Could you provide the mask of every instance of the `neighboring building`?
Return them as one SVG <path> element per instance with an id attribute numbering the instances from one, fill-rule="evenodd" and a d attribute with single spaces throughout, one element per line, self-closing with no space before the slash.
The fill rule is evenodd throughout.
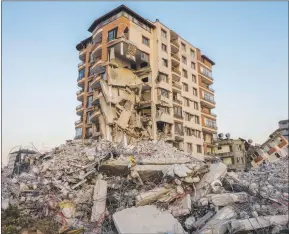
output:
<path id="1" fill-rule="evenodd" d="M 273 162 L 279 159 L 279 158 L 288 156 L 288 140 L 280 133 L 282 132 L 276 132 L 276 131 L 270 135 L 270 139 L 269 139 L 260 146 L 259 149 L 255 150 L 250 156 L 252 161 L 251 164 L 253 167 L 257 167 L 265 161 L 266 162 Z"/>
<path id="2" fill-rule="evenodd" d="M 246 154 L 244 140 L 240 139 L 218 139 L 215 143 L 213 147 L 213 155 L 218 157 L 222 160 L 224 164 L 226 164 L 228 168 L 228 170 L 235 171 L 244 171 L 246 167 Z"/>
<path id="3" fill-rule="evenodd" d="M 287 140 L 288 142 L 289 131 L 288 133 L 289 125 L 289 120 L 283 120 L 279 121 L 279 130 L 283 131 L 282 132 L 282 134 Z"/>
<path id="4" fill-rule="evenodd" d="M 80 89 L 77 93 L 77 99 L 82 103 L 75 109 L 80 118 L 75 124 L 76 130 L 76 138 L 86 138 L 105 139 L 116 142 L 124 142 L 129 143 L 138 139 L 165 140 L 181 150 L 203 156 L 204 151 L 211 151 L 212 134 L 216 132 L 216 115 L 212 113 L 211 109 L 215 108 L 214 91 L 211 87 L 213 82 L 212 73 L 212 67 L 215 63 L 193 46 L 157 20 L 153 22 L 145 19 L 125 6 L 122 5 L 94 21 L 88 30 L 93 35 L 78 44 L 77 48 L 81 62 L 78 66 L 79 70 L 79 76 L 77 82 Z"/>

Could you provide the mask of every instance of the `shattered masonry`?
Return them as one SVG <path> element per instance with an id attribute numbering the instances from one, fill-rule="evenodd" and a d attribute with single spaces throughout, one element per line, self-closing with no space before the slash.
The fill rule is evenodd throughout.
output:
<path id="1" fill-rule="evenodd" d="M 97 19 L 90 28 L 91 36 L 77 45 L 80 59 L 78 85 L 81 89 L 77 93 L 77 99 L 83 103 L 75 109 L 80 118 L 75 124 L 76 130 L 76 139 L 103 139 L 115 142 L 124 142 L 129 144 L 138 140 L 163 140 L 186 152 L 195 152 L 201 157 L 207 152 L 212 152 L 212 136 L 216 131 L 216 115 L 211 113 L 211 109 L 215 108 L 214 91 L 210 86 L 213 82 L 211 69 L 214 63 L 198 49 L 187 43 L 177 34 L 164 26 L 158 21 L 154 22 L 146 21 L 135 13 L 131 17 L 132 11 L 125 6 L 121 6 L 111 12 L 104 18 Z M 166 39 L 161 35 L 161 30 L 166 30 Z M 182 48 L 185 42 L 186 51 Z M 167 59 L 164 65 L 163 59 Z"/>
<path id="2" fill-rule="evenodd" d="M 1 185 L 2 191 L 2 212 L 10 209 L 10 205 L 18 207 L 20 215 L 38 220 L 44 217 L 58 224 L 58 230 L 53 233 L 82 233 L 86 234 L 105 233 L 204 233 L 248 233 L 253 230 L 259 233 L 278 233 L 282 230 L 288 230 L 288 156 L 267 164 L 267 168 L 257 167 L 248 172 L 228 172 L 227 166 L 221 162 L 211 158 L 205 157 L 210 165 L 189 154 L 178 150 L 171 145 L 163 141 L 154 142 L 150 141 L 141 141 L 125 146 L 121 143 L 115 143 L 103 140 L 99 141 L 91 140 L 70 140 L 49 152 L 28 154 L 23 163 L 28 163 L 28 167 L 19 167 L 18 173 L 14 173 L 8 166 L 3 168 Z M 45 233 L 39 226 L 37 233 Z M 24 227 L 20 234 L 28 233 Z"/>

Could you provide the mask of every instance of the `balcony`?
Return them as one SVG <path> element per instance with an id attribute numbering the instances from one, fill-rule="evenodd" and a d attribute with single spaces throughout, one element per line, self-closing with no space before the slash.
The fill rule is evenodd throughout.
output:
<path id="1" fill-rule="evenodd" d="M 203 114 L 210 116 L 210 117 L 215 119 L 217 116 L 214 112 L 213 114 L 211 110 L 208 110 L 202 109 L 201 112 Z"/>
<path id="2" fill-rule="evenodd" d="M 84 83 L 84 78 L 85 78 L 83 75 L 82 77 L 78 77 L 77 80 L 78 87 L 82 87 L 83 89 Z"/>
<path id="3" fill-rule="evenodd" d="M 168 123 L 173 124 L 173 120 L 172 116 L 168 113 L 158 110 L 156 114 L 156 121 L 159 121 Z"/>
<path id="4" fill-rule="evenodd" d="M 96 122 L 97 121 L 99 116 L 100 116 L 101 112 L 99 108 L 95 108 L 95 109 L 91 116 L 90 115 L 90 119 L 92 122 Z"/>
<path id="5" fill-rule="evenodd" d="M 175 67 L 180 65 L 180 57 L 176 54 L 172 54 L 171 58 L 172 66 L 174 66 Z"/>
<path id="6" fill-rule="evenodd" d="M 76 121 L 75 120 L 75 124 L 76 126 L 82 124 L 82 120 L 81 119 Z"/>
<path id="7" fill-rule="evenodd" d="M 84 91 L 82 90 L 80 90 L 76 92 L 77 98 L 77 100 L 82 102 L 84 97 Z"/>
<path id="8" fill-rule="evenodd" d="M 201 66 L 200 69 L 200 73 L 202 82 L 203 82 L 208 85 L 212 84 L 214 80 L 212 76 L 212 72 L 208 70 L 208 69 Z"/>
<path id="9" fill-rule="evenodd" d="M 181 105 L 182 105 L 182 101 L 177 98 L 174 96 L 173 97 L 173 102 L 178 104 Z"/>
<path id="10" fill-rule="evenodd" d="M 82 104 L 81 104 L 76 107 L 76 111 L 77 115 L 80 115 L 80 117 L 83 113 L 84 109 L 84 105 Z"/>
<path id="11" fill-rule="evenodd" d="M 92 102 L 92 105 L 97 106 L 99 106 L 100 105 L 99 98 L 102 97 L 102 93 L 100 93 L 96 95 Z"/>
<path id="12" fill-rule="evenodd" d="M 182 88 L 182 87 L 179 82 L 172 81 L 172 85 L 173 87 L 178 89 L 181 90 Z"/>
<path id="13" fill-rule="evenodd" d="M 223 153 L 215 153 L 214 155 L 218 157 L 234 157 L 234 153 L 232 152 L 225 152 Z"/>
<path id="14" fill-rule="evenodd" d="M 202 96 L 201 100 L 200 98 L 201 106 L 205 107 L 209 109 L 215 108 L 215 101 L 211 98 L 207 96 Z"/>
<path id="15" fill-rule="evenodd" d="M 179 69 L 175 67 L 173 67 L 172 66 L 171 71 L 173 74 L 174 76 L 174 74 L 177 75 L 181 76 L 181 73 Z"/>
<path id="16" fill-rule="evenodd" d="M 158 97 L 158 103 L 162 105 L 170 107 L 171 105 L 171 100 L 167 97 L 160 95 Z"/>
<path id="17" fill-rule="evenodd" d="M 174 113 L 174 118 L 176 118 L 182 120 L 183 120 L 183 115 L 176 113 Z"/>
<path id="18" fill-rule="evenodd" d="M 85 66 L 85 62 L 83 61 L 81 61 L 78 65 L 78 69 L 80 70 L 81 69 Z"/>
<path id="19" fill-rule="evenodd" d="M 84 62 L 85 61 L 86 53 L 86 48 L 85 48 L 80 51 L 79 52 L 79 59 Z"/>
<path id="20" fill-rule="evenodd" d="M 205 122 L 204 125 L 204 127 L 212 129 L 217 130 L 217 128 L 216 124 L 208 123 Z"/>
<path id="21" fill-rule="evenodd" d="M 177 40 L 179 36 L 178 35 L 177 33 L 172 30 L 170 30 L 170 35 L 171 41 Z"/>
<path id="22" fill-rule="evenodd" d="M 207 89 L 205 90 L 211 92 L 209 93 L 214 93 L 215 91 L 211 86 L 207 85 L 206 84 L 201 82 L 200 86 L 205 89 Z"/>
<path id="23" fill-rule="evenodd" d="M 174 132 L 175 137 L 175 141 L 179 142 L 184 140 L 184 131 L 182 130 L 175 130 L 175 134 Z"/>

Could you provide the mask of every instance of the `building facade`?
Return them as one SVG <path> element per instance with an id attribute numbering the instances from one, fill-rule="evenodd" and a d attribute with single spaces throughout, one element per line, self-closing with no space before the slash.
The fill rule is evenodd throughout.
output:
<path id="1" fill-rule="evenodd" d="M 287 140 L 288 142 L 289 131 L 288 133 L 289 125 L 289 120 L 282 120 L 278 122 L 279 126 L 279 130 L 283 133 L 282 134 Z"/>
<path id="2" fill-rule="evenodd" d="M 244 140 L 240 139 L 218 139 L 215 143 L 213 147 L 213 150 L 212 155 L 219 157 L 223 162 L 223 163 L 227 165 L 228 169 L 228 170 L 235 171 L 244 171 L 246 168 L 246 152 L 245 147 Z"/>
<path id="3" fill-rule="evenodd" d="M 182 38 L 176 33 L 157 20 L 153 22 L 146 20 L 125 6 L 122 5 L 94 21 L 88 30 L 92 35 L 79 43 L 76 47 L 79 52 L 79 57 L 81 61 L 78 66 L 79 70 L 77 100 L 82 103 L 76 107 L 76 112 L 81 118 L 75 122 L 76 138 L 86 138 L 105 139 L 113 141 L 130 143 L 138 139 L 165 140 L 181 150 L 199 155 L 203 155 L 206 151 L 211 149 L 212 134 L 216 132 L 216 115 L 212 113 L 211 109 L 215 108 L 214 91 L 211 87 L 213 82 L 212 73 L 212 67 L 214 63 L 197 48 L 193 46 Z"/>

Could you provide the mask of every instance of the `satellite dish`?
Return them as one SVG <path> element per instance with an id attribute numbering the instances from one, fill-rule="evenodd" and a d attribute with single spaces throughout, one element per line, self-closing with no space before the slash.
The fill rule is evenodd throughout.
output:
<path id="1" fill-rule="evenodd" d="M 224 135 L 223 133 L 219 133 L 218 136 L 218 138 L 222 139 Z"/>
<path id="2" fill-rule="evenodd" d="M 228 140 L 230 137 L 230 133 L 228 133 L 225 135 Z"/>

